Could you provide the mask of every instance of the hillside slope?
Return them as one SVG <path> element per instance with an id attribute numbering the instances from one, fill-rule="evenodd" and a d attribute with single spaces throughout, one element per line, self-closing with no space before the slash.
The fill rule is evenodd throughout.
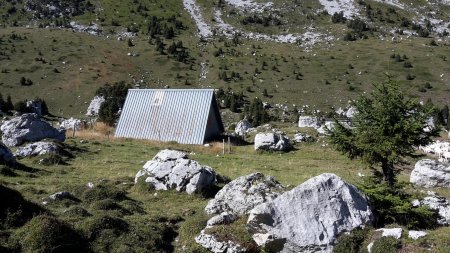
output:
<path id="1" fill-rule="evenodd" d="M 450 3 L 446 1 L 386 1 L 240 1 L 236 0 L 206 1 L 202 0 L 164 1 L 135 0 L 131 1 L 65 1 L 59 0 L 29 1 L 0 1 L 2 28 L 0 32 L 0 58 L 2 69 L 0 76 L 0 93 L 12 95 L 13 101 L 43 97 L 53 114 L 64 117 L 83 115 L 96 89 L 104 84 L 122 81 L 144 88 L 162 88 L 167 86 L 180 88 L 219 87 L 237 92 L 242 91 L 250 99 L 267 90 L 268 96 L 262 99 L 274 104 L 281 103 L 289 107 L 306 105 L 323 110 L 346 105 L 348 100 L 371 88 L 371 84 L 385 79 L 387 75 L 401 81 L 405 90 L 424 100 L 428 98 L 441 105 L 449 103 L 450 68 L 447 62 L 449 38 L 447 33 L 450 13 Z M 26 86 L 19 84 L 22 77 L 30 79 L 33 84 Z"/>

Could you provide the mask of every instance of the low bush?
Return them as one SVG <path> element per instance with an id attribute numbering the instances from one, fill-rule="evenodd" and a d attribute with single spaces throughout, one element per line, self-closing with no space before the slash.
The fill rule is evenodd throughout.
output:
<path id="1" fill-rule="evenodd" d="M 348 234 L 344 234 L 339 237 L 336 245 L 333 252 L 336 253 L 356 253 L 360 252 L 361 248 L 363 245 L 364 240 L 366 239 L 370 230 L 369 228 L 366 228 L 362 229 L 356 229 L 352 231 L 352 232 Z"/>
<path id="2" fill-rule="evenodd" d="M 21 228 L 15 231 L 11 239 L 13 247 L 19 251 L 24 252 L 51 252 L 56 253 L 85 252 L 89 252 L 87 244 L 83 237 L 68 225 L 51 216 L 45 215 L 40 215 L 35 217 Z"/>
<path id="3" fill-rule="evenodd" d="M 45 213 L 46 211 L 36 204 L 25 200 L 19 192 L 10 188 L 0 185 L 0 194 L 1 198 L 0 205 L 0 228 L 20 227 L 35 216 L 41 213 Z"/>
<path id="4" fill-rule="evenodd" d="M 126 198 L 126 193 L 122 190 L 117 188 L 116 186 L 107 183 L 105 184 L 101 184 L 90 189 L 88 187 L 82 194 L 82 200 L 87 201 L 85 202 L 91 203 L 97 201 L 108 199 L 119 201 L 127 199 Z"/>
<path id="5" fill-rule="evenodd" d="M 373 247 L 372 245 L 371 252 L 374 253 L 397 253 L 399 248 L 401 247 L 401 245 L 400 241 L 395 238 L 391 236 L 386 236 L 388 237 L 382 237 L 374 242 Z"/>

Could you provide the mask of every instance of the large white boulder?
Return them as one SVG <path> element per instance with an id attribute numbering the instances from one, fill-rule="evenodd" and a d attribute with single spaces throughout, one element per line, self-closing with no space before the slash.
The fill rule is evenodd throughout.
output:
<path id="1" fill-rule="evenodd" d="M 333 246 L 336 242 L 337 236 L 343 233 L 372 222 L 373 216 L 366 197 L 359 192 L 356 187 L 345 182 L 339 177 L 333 174 L 326 173 L 310 179 L 292 190 L 284 193 L 274 200 L 257 206 L 250 211 L 247 226 L 257 244 L 264 246 L 275 252 L 332 252 Z"/>
<path id="2" fill-rule="evenodd" d="M 430 209 L 437 210 L 440 216 L 441 217 L 437 219 L 438 224 L 445 225 L 450 225 L 450 202 L 445 198 L 438 195 L 434 192 L 430 191 L 427 192 L 428 196 L 420 200 L 416 200 L 412 202 L 414 207 L 425 205 L 429 207 Z"/>
<path id="3" fill-rule="evenodd" d="M 292 145 L 290 143 L 288 138 L 281 134 L 277 133 L 258 133 L 257 135 L 256 133 L 254 144 L 255 150 L 277 151 L 288 151 L 292 149 Z"/>
<path id="4" fill-rule="evenodd" d="M 0 128 L 3 133 L 2 140 L 5 145 L 10 146 L 16 146 L 20 145 L 25 142 L 32 142 L 39 141 L 46 138 L 57 139 L 55 140 L 64 141 L 65 139 L 65 129 L 58 129 L 54 128 L 47 122 L 40 119 L 37 114 L 32 113 L 28 114 L 24 114 L 18 117 L 12 119 L 3 123 Z"/>
<path id="5" fill-rule="evenodd" d="M 320 126 L 320 121 L 318 117 L 314 116 L 300 116 L 299 119 L 298 127 L 306 127 L 319 128 Z"/>
<path id="6" fill-rule="evenodd" d="M 424 159 L 418 161 L 415 165 L 415 167 L 410 176 L 410 182 L 417 186 L 429 188 L 432 187 L 450 187 L 450 165 L 441 163 L 441 162 L 429 159 Z"/>
<path id="7" fill-rule="evenodd" d="M 5 145 L 2 143 L 0 143 L 0 164 L 5 164 L 10 165 L 15 163 L 16 161 L 16 160 L 10 149 Z"/>
<path id="8" fill-rule="evenodd" d="M 82 123 L 80 119 L 77 119 L 72 117 L 69 119 L 64 120 L 60 123 L 60 127 L 65 129 L 67 130 L 71 129 L 80 130 L 82 125 Z"/>
<path id="9" fill-rule="evenodd" d="M 36 143 L 31 143 L 26 145 L 23 147 L 19 147 L 16 151 L 15 155 L 18 157 L 22 157 L 35 156 L 49 154 L 54 154 L 58 153 L 59 149 L 57 145 L 55 143 L 49 142 L 34 142 Z"/>
<path id="10" fill-rule="evenodd" d="M 101 106 L 105 100 L 106 99 L 102 96 L 95 96 L 91 101 L 86 113 L 87 116 L 98 116 L 99 111 Z"/>
<path id="11" fill-rule="evenodd" d="M 195 238 L 196 242 L 212 252 L 228 253 L 243 252 L 247 252 L 243 246 L 235 242 L 218 238 L 213 234 L 208 233 L 208 229 L 218 225 L 226 225 L 232 223 L 238 218 L 249 213 L 249 211 L 258 205 L 274 199 L 279 196 L 285 188 L 271 176 L 265 176 L 261 173 L 257 172 L 246 176 L 242 176 L 232 181 L 226 185 L 216 194 L 215 198 L 209 201 L 205 209 L 206 213 L 214 216 L 208 220 L 206 228 Z"/>
<path id="12" fill-rule="evenodd" d="M 186 154 L 180 151 L 168 150 L 162 150 L 151 160 L 147 162 L 137 174 L 135 178 L 136 184 L 141 176 L 145 178 L 145 182 L 151 185 L 157 190 L 164 190 L 175 189 L 178 191 L 185 191 L 189 194 L 201 192 L 216 183 L 216 172 L 209 167 L 200 165 L 198 162 L 188 159 Z"/>
<path id="13" fill-rule="evenodd" d="M 239 215 L 247 214 L 252 209 L 259 204 L 276 199 L 285 188 L 271 176 L 266 177 L 261 173 L 257 172 L 249 175 L 239 177 L 227 184 L 218 192 L 214 198 L 209 201 L 205 209 L 208 214 L 219 214 L 223 212 L 228 212 Z"/>
<path id="14" fill-rule="evenodd" d="M 235 133 L 239 135 L 240 136 L 245 136 L 249 131 L 252 127 L 251 123 L 244 119 L 238 122 L 235 128 Z"/>

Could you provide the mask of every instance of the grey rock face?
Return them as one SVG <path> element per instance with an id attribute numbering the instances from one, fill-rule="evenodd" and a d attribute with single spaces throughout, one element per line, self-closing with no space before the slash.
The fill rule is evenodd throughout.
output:
<path id="1" fill-rule="evenodd" d="M 212 252 L 217 253 L 240 253 L 247 252 L 245 248 L 238 244 L 234 242 L 230 241 L 220 241 L 215 237 L 212 235 L 208 234 L 203 230 L 202 230 L 200 235 L 195 238 L 196 242 Z"/>
<path id="2" fill-rule="evenodd" d="M 410 182 L 417 186 L 426 187 L 426 188 L 435 187 L 450 187 L 450 166 L 434 160 L 424 159 L 417 162 L 414 169 L 411 173 L 410 178 Z"/>
<path id="3" fill-rule="evenodd" d="M 300 133 L 298 133 L 294 135 L 293 141 L 297 143 L 309 142 L 313 142 L 314 141 L 314 137 L 310 136 L 311 135 Z"/>
<path id="4" fill-rule="evenodd" d="M 427 205 L 430 209 L 438 210 L 439 215 L 442 216 L 438 219 L 438 223 L 442 225 L 450 225 L 450 203 L 447 199 L 436 194 L 435 192 L 429 191 L 427 197 L 418 201 L 420 203 L 413 203 L 414 207 L 415 206 Z"/>
<path id="5" fill-rule="evenodd" d="M 39 141 L 45 138 L 49 138 L 54 139 L 61 141 L 65 140 L 65 129 L 57 129 L 53 128 L 50 124 L 40 119 L 37 114 L 30 113 L 32 114 L 24 114 L 11 120 L 4 122 L 0 128 L 3 133 L 2 139 L 4 144 L 8 146 L 16 146 L 20 145 L 25 142 L 32 142 Z"/>
<path id="6" fill-rule="evenodd" d="M 15 163 L 16 161 L 16 160 L 10 149 L 5 145 L 2 143 L 0 143 L 0 164 L 4 164 L 11 165 Z"/>
<path id="7" fill-rule="evenodd" d="M 292 149 L 292 145 L 289 143 L 289 139 L 282 135 L 277 133 L 259 133 L 255 136 L 255 140 L 254 144 L 255 150 L 279 151 L 288 151 Z"/>
<path id="8" fill-rule="evenodd" d="M 318 117 L 312 116 L 300 116 L 299 119 L 298 127 L 306 127 L 319 128 L 320 126 L 320 121 Z"/>
<path id="9" fill-rule="evenodd" d="M 215 171 L 209 167 L 200 165 L 199 163 L 193 160 L 187 159 L 187 155 L 181 152 L 172 150 L 162 150 L 155 157 L 144 165 L 143 169 L 138 172 L 135 178 L 136 183 L 140 177 L 145 177 L 145 182 L 152 185 L 157 190 L 162 190 L 175 189 L 178 191 L 185 191 L 189 194 L 200 192 L 214 184 L 216 180 L 215 177 Z"/>
<path id="10" fill-rule="evenodd" d="M 235 128 L 235 133 L 239 135 L 239 136 L 243 136 L 248 133 L 249 129 L 253 128 L 252 127 L 252 125 L 245 119 L 238 122 Z"/>
<path id="11" fill-rule="evenodd" d="M 366 198 L 352 185 L 348 184 L 334 174 L 325 173 L 311 179 L 273 200 L 257 206 L 251 210 L 247 224 L 249 230 L 259 245 L 264 245 L 277 252 L 331 252 L 338 235 L 371 222 L 373 217 Z"/>
<path id="12" fill-rule="evenodd" d="M 105 98 L 101 96 L 95 96 L 90 103 L 90 104 L 87 110 L 86 115 L 89 116 L 98 116 L 99 110 L 102 104 L 105 100 Z"/>
<path id="13" fill-rule="evenodd" d="M 284 187 L 272 177 L 266 177 L 261 173 L 257 172 L 249 175 L 240 177 L 232 181 L 226 185 L 216 194 L 215 198 L 209 201 L 205 209 L 208 214 L 219 214 L 223 212 L 228 212 L 239 215 L 249 214 L 247 213 L 256 206 L 260 204 L 277 198 L 284 189 Z"/>
<path id="14" fill-rule="evenodd" d="M 266 177 L 261 173 L 254 173 L 249 175 L 240 177 L 232 181 L 226 185 L 216 194 L 215 198 L 209 201 L 205 209 L 208 214 L 217 214 L 208 220 L 206 229 L 202 230 L 201 234 L 196 237 L 196 242 L 205 248 L 215 252 L 246 252 L 245 248 L 235 242 L 227 241 L 221 241 L 213 235 L 207 233 L 207 229 L 213 226 L 221 224 L 229 224 L 233 222 L 241 216 L 247 214 L 251 209 L 260 204 L 275 199 L 285 188 L 272 177 Z"/>
<path id="15" fill-rule="evenodd" d="M 58 146 L 56 144 L 49 142 L 37 142 L 35 143 L 30 143 L 23 147 L 19 147 L 15 153 L 17 157 L 22 157 L 35 156 L 47 154 L 52 153 L 56 154 L 59 150 Z"/>
<path id="16" fill-rule="evenodd" d="M 72 117 L 69 119 L 67 119 L 63 121 L 60 123 L 60 127 L 65 129 L 67 130 L 71 129 L 80 130 L 82 125 L 82 123 L 80 119 L 76 119 Z"/>

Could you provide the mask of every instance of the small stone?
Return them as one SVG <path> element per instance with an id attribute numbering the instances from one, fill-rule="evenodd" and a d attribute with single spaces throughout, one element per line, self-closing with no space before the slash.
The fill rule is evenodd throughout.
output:
<path id="1" fill-rule="evenodd" d="M 408 237 L 411 239 L 416 240 L 427 235 L 428 233 L 424 231 L 418 231 L 410 230 L 408 233 Z"/>

